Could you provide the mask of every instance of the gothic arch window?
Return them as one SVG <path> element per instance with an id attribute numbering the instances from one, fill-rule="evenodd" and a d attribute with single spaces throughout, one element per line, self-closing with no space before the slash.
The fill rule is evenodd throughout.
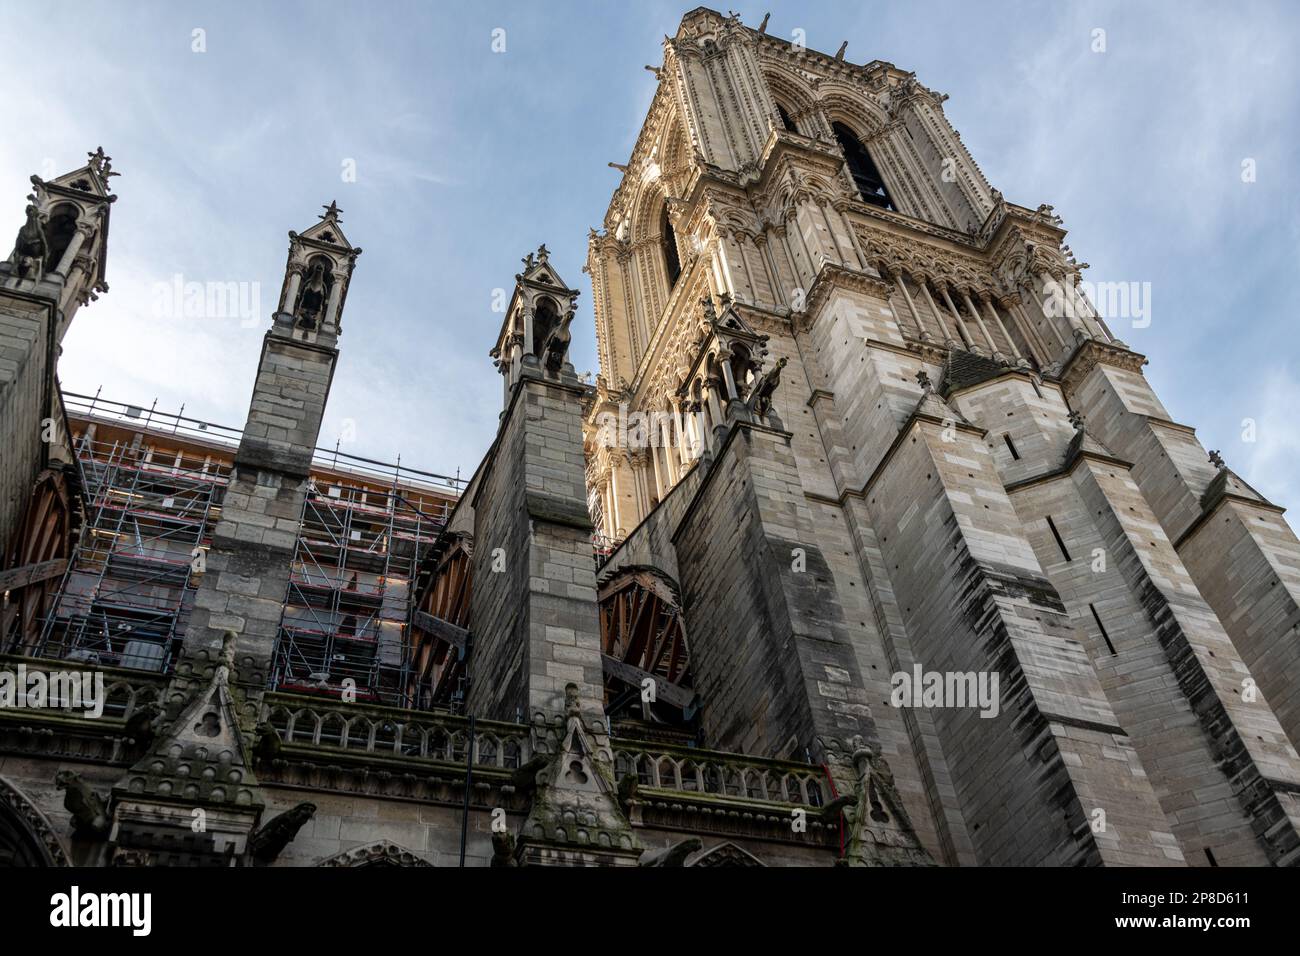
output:
<path id="1" fill-rule="evenodd" d="M 870 204 L 892 211 L 895 207 L 887 192 L 884 181 L 868 150 L 855 133 L 843 123 L 834 122 L 832 128 L 844 154 L 850 173 L 863 201 Z"/>
<path id="2" fill-rule="evenodd" d="M 558 308 L 550 298 L 541 298 L 535 307 L 533 322 L 533 354 L 540 358 L 547 340 L 559 323 L 559 315 Z"/>
<path id="3" fill-rule="evenodd" d="M 665 269 L 670 293 L 680 277 L 682 271 L 676 243 L 675 234 L 669 218 L 667 202 L 662 207 L 660 227 L 660 240 L 664 259 Z"/>
<path id="4" fill-rule="evenodd" d="M 58 268 L 76 230 L 76 225 L 79 209 L 71 204 L 65 203 L 57 206 L 52 210 L 45 227 L 47 254 L 45 272 L 51 272 Z"/>
<path id="5" fill-rule="evenodd" d="M 798 133 L 799 131 L 788 110 L 779 102 L 776 105 L 776 110 L 784 128 L 789 132 Z"/>

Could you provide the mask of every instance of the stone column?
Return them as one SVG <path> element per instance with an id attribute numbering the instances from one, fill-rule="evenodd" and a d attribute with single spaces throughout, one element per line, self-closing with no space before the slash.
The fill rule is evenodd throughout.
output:
<path id="1" fill-rule="evenodd" d="M 951 349 L 958 347 L 958 343 L 949 328 L 936 304 L 930 289 L 928 279 L 923 275 L 917 273 L 914 277 L 925 296 L 932 313 L 939 324 L 944 337 L 945 347 Z"/>

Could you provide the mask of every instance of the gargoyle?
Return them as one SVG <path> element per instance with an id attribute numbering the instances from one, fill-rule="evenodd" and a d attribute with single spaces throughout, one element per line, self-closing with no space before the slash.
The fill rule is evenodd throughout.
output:
<path id="1" fill-rule="evenodd" d="M 493 831 L 492 836 L 493 855 L 490 862 L 490 867 L 515 867 L 519 865 L 515 855 L 515 836 L 508 831 Z"/>
<path id="2" fill-rule="evenodd" d="M 514 787 L 521 792 L 528 792 L 536 787 L 536 774 L 551 762 L 551 756 L 546 754 L 538 754 L 513 772 L 511 781 Z"/>
<path id="3" fill-rule="evenodd" d="M 22 278 L 39 280 L 43 273 L 49 249 L 41 223 L 39 213 L 35 205 L 28 205 L 26 209 L 26 222 L 19 230 L 14 249 L 10 257 L 9 262 L 12 274 Z"/>
<path id="4" fill-rule="evenodd" d="M 255 729 L 255 739 L 254 752 L 257 757 L 267 760 L 275 758 L 281 750 L 282 741 L 277 729 L 266 720 L 258 723 Z"/>
<path id="5" fill-rule="evenodd" d="M 856 805 L 858 798 L 854 792 L 841 795 L 821 808 L 820 814 L 823 822 L 830 824 L 838 822 L 841 812 Z"/>
<path id="6" fill-rule="evenodd" d="M 65 770 L 58 772 L 55 777 L 56 788 L 66 791 L 64 806 L 72 815 L 74 831 L 77 835 L 85 837 L 102 838 L 108 834 L 110 825 L 108 810 L 104 800 L 85 783 L 76 772 Z"/>
<path id="7" fill-rule="evenodd" d="M 748 401 L 751 409 L 758 416 L 764 418 L 771 412 L 773 395 L 780 382 L 780 373 L 787 363 L 787 359 L 783 357 L 776 362 L 774 367 L 764 374 L 753 384 Z"/>
<path id="8" fill-rule="evenodd" d="M 631 802 L 635 799 L 639 782 L 638 777 L 633 773 L 629 773 L 618 780 L 618 797 L 620 805 L 626 810 Z"/>
<path id="9" fill-rule="evenodd" d="M 283 850 L 296 836 L 299 831 L 312 817 L 317 809 L 315 804 L 304 802 L 276 817 L 255 831 L 249 838 L 248 845 L 249 851 L 256 861 L 266 864 L 273 862 Z"/>
<path id="10" fill-rule="evenodd" d="M 567 359 L 571 336 L 569 326 L 575 314 L 571 309 L 545 343 L 544 364 L 547 371 L 553 374 L 558 374 Z"/>
<path id="11" fill-rule="evenodd" d="M 136 744 L 146 747 L 150 744 L 160 731 L 163 720 L 163 708 L 155 701 L 149 701 L 136 708 L 126 722 L 125 727 L 125 735 L 134 740 Z"/>
<path id="12" fill-rule="evenodd" d="M 700 838 L 692 837 L 656 852 L 644 855 L 640 859 L 638 865 L 642 867 L 682 867 L 687 857 L 703 848 Z"/>
<path id="13" fill-rule="evenodd" d="M 315 261 L 306 279 L 299 297 L 297 316 L 301 327 L 310 330 L 317 329 L 318 320 L 324 310 L 330 290 L 323 262 Z"/>

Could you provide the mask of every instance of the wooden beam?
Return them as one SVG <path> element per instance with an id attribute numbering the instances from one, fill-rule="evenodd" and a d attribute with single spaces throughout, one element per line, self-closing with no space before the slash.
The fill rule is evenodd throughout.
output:
<path id="1" fill-rule="evenodd" d="M 56 559 L 0 572 L 0 592 L 11 590 L 31 584 L 40 582 L 63 574 L 67 566 L 67 559 Z"/>
<path id="2" fill-rule="evenodd" d="M 625 663 L 607 654 L 602 654 L 603 671 L 606 676 L 614 678 L 634 687 L 641 687 L 644 680 L 648 678 L 655 682 L 656 699 L 685 711 L 694 702 L 696 694 L 693 689 L 680 687 L 660 677 L 633 665 Z"/>
<path id="3" fill-rule="evenodd" d="M 449 644 L 461 650 L 467 647 L 469 635 L 469 631 L 422 611 L 416 610 L 413 622 L 415 626 L 435 637 L 445 641 Z"/>

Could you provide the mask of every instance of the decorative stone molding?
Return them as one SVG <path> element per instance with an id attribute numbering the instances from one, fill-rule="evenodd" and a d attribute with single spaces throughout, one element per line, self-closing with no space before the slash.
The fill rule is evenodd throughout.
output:
<path id="1" fill-rule="evenodd" d="M 1058 377 L 1063 390 L 1067 396 L 1072 395 L 1094 369 L 1100 364 L 1108 365 L 1129 371 L 1139 373 L 1148 360 L 1141 354 L 1093 339 L 1083 341 L 1067 362 Z"/>
<path id="2" fill-rule="evenodd" d="M 48 866 L 70 866 L 71 864 L 67 854 L 49 821 L 25 795 L 4 778 L 0 776 L 0 803 L 9 811 L 10 815 L 25 825 L 32 842 L 40 848 Z"/>
<path id="3" fill-rule="evenodd" d="M 417 867 L 432 867 L 431 863 L 406 848 L 387 840 L 382 840 L 373 844 L 357 847 L 320 861 L 317 866 L 326 867 L 355 867 L 378 866 Z"/>

